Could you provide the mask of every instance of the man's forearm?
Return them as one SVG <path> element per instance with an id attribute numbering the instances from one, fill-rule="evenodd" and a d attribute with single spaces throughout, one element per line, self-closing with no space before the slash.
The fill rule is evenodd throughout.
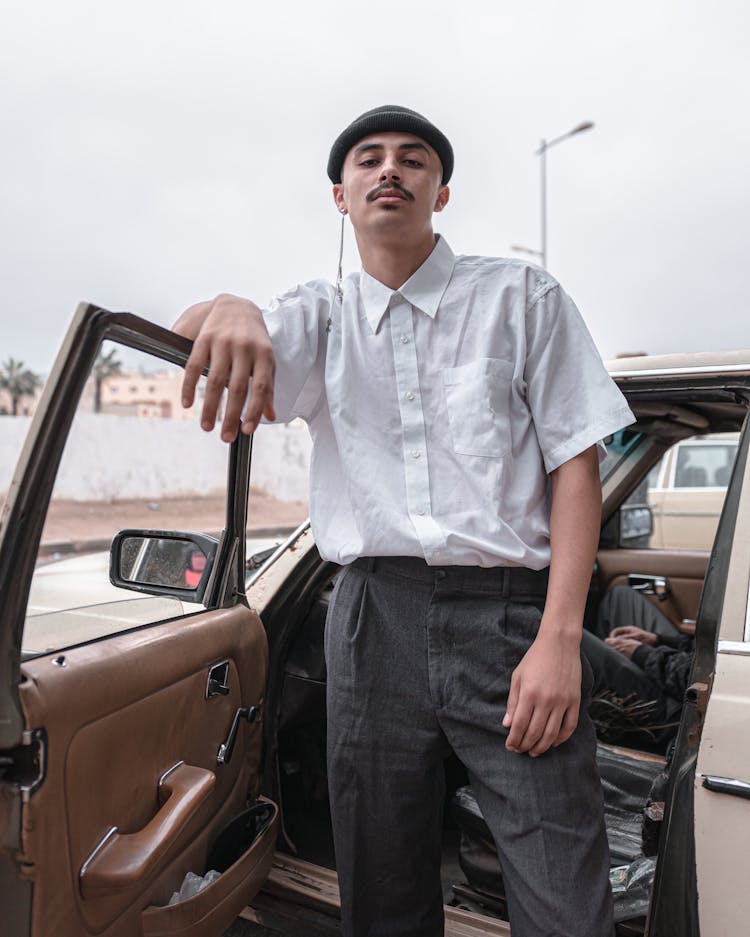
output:
<path id="1" fill-rule="evenodd" d="M 256 304 L 251 301 L 228 294 L 221 294 L 214 299 L 197 303 L 184 311 L 172 326 L 172 330 L 188 338 L 193 340 L 197 337 L 208 317 L 215 312 L 227 317 L 255 313 L 262 319 L 261 311 Z"/>
<path id="2" fill-rule="evenodd" d="M 591 447 L 562 465 L 551 474 L 552 498 L 550 520 L 551 561 L 547 599 L 539 635 L 552 630 L 561 637 L 569 636 L 575 640 L 580 640 L 584 611 L 599 539 L 601 520 L 601 488 L 596 447 Z"/>
<path id="3" fill-rule="evenodd" d="M 575 730 L 579 716 L 581 685 L 580 643 L 584 608 L 598 541 L 601 510 L 601 498 L 596 449 L 589 449 L 565 463 L 552 473 L 551 538 L 551 564 L 547 598 L 537 637 L 514 672 L 503 725 L 510 729 L 506 742 L 507 749 L 535 757 L 566 741 Z"/>
<path id="4" fill-rule="evenodd" d="M 194 340 L 199 333 L 201 328 L 212 309 L 214 301 L 205 301 L 193 305 L 184 311 L 172 326 L 173 331 L 189 339 Z"/>

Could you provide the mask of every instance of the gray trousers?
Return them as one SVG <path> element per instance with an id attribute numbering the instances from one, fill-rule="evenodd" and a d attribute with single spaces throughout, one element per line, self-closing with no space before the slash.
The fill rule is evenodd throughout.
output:
<path id="1" fill-rule="evenodd" d="M 668 644 L 675 646 L 681 634 L 663 613 L 641 593 L 625 585 L 619 585 L 608 591 L 603 597 L 600 603 L 595 632 L 597 636 L 604 641 L 616 627 L 631 625 L 660 636 Z"/>
<path id="2" fill-rule="evenodd" d="M 595 735 L 583 702 L 578 728 L 569 741 L 535 759 L 505 750 L 506 730 L 502 727 L 511 675 L 535 637 L 544 600 L 545 575 L 528 571 L 463 567 L 432 568 L 416 558 L 361 560 L 343 570 L 335 586 L 326 627 L 329 788 L 345 937 L 439 937 L 444 931 L 440 870 L 445 757 L 453 750 L 465 765 L 483 815 L 495 838 L 507 895 L 513 937 L 609 937 L 613 932 L 608 850 L 603 819 L 603 797 L 595 763 Z M 591 692 L 591 669 L 584 660 L 583 696 Z"/>
<path id="3" fill-rule="evenodd" d="M 595 634 L 583 631 L 582 648 L 592 667 L 594 675 L 594 693 L 610 690 L 625 698 L 635 696 L 639 701 L 652 703 L 654 708 L 650 718 L 653 725 L 678 720 L 683 704 L 670 696 L 665 689 L 634 662 L 609 646 L 604 642 L 614 628 L 629 625 L 635 626 L 660 636 L 663 643 L 675 645 L 680 637 L 680 633 L 660 611 L 640 593 L 622 584 L 607 592 L 600 604 Z"/>

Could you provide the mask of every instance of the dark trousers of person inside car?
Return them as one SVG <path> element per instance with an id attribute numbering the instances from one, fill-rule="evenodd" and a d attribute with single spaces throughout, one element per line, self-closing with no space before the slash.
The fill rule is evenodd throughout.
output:
<path id="1" fill-rule="evenodd" d="M 610 691 L 623 698 L 649 704 L 648 724 L 664 726 L 664 740 L 673 737 L 679 720 L 693 658 L 694 642 L 689 636 L 682 635 L 662 613 L 640 592 L 623 585 L 614 588 L 607 593 L 600 604 L 595 633 L 584 631 L 582 637 L 582 649 L 592 668 L 594 676 L 593 694 Z M 656 648 L 643 645 L 630 659 L 604 642 L 615 628 L 629 625 L 657 635 L 660 646 Z"/>
<path id="2" fill-rule="evenodd" d="M 585 708 L 593 677 L 584 660 L 581 717 L 572 738 L 536 758 L 506 750 L 503 722 L 512 673 L 537 635 L 546 588 L 546 573 L 514 568 L 431 567 L 418 558 L 359 559 L 342 571 L 332 597 L 326 629 L 329 785 L 342 910 L 342 934 L 349 937 L 440 937 L 444 928 L 440 873 L 445 759 L 452 749 L 465 765 L 479 804 L 496 841 L 514 937 L 610 937 L 613 929 L 601 787 L 595 764 L 595 734 Z"/>

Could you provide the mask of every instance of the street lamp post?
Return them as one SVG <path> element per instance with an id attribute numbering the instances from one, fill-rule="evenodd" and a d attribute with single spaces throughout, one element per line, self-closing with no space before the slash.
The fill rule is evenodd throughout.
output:
<path id="1" fill-rule="evenodd" d="M 541 260 L 541 267 L 547 268 L 547 235 L 546 154 L 549 148 L 579 133 L 592 129 L 595 123 L 589 121 L 584 121 L 569 131 L 549 141 L 542 139 L 539 146 L 534 155 L 540 156 L 540 170 L 541 216 L 541 250 L 538 252 Z"/>
<path id="2" fill-rule="evenodd" d="M 523 245 L 514 244 L 510 246 L 512 251 L 529 254 L 539 259 L 538 262 L 541 263 L 542 253 L 540 250 L 535 249 L 527 247 Z"/>

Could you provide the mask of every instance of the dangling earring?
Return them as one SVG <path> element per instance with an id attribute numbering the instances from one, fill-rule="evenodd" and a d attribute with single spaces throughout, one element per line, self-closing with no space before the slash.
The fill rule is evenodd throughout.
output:
<path id="1" fill-rule="evenodd" d="M 344 243 L 344 231 L 345 217 L 347 213 L 346 208 L 340 208 L 341 217 L 340 240 L 338 262 L 336 284 L 336 291 L 339 301 L 343 301 L 343 292 L 341 287 L 342 275 L 342 267 Z"/>
<path id="2" fill-rule="evenodd" d="M 343 291 L 341 286 L 342 278 L 342 268 L 344 241 L 344 231 L 345 217 L 347 213 L 346 208 L 340 208 L 341 218 L 340 239 L 338 261 L 336 281 L 335 292 L 340 303 L 343 303 Z M 330 315 L 327 320 L 326 329 L 327 332 L 331 332 L 332 322 Z"/>

